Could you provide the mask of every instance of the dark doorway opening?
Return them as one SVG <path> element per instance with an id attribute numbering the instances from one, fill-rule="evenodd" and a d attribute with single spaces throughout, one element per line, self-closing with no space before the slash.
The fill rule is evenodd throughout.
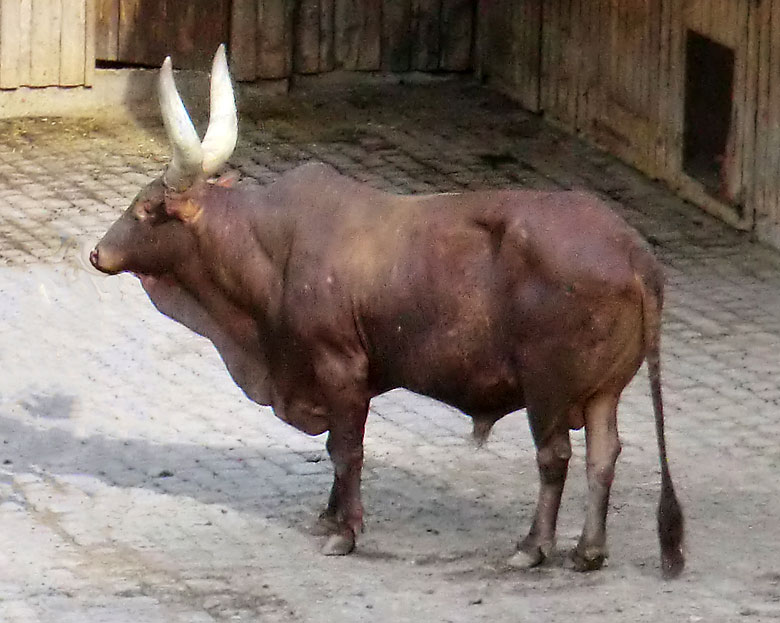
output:
<path id="1" fill-rule="evenodd" d="M 727 199 L 726 173 L 729 162 L 727 151 L 732 111 L 732 97 L 735 55 L 732 49 L 688 29 L 686 45 L 686 67 L 683 154 L 683 168 L 686 173 L 703 184 L 708 193 Z"/>

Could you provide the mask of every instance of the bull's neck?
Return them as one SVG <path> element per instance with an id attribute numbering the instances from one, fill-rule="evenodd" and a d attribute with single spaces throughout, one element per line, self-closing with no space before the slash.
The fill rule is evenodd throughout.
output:
<path id="1" fill-rule="evenodd" d="M 217 187 L 210 187 L 204 191 L 201 203 L 203 210 L 195 222 L 191 224 L 197 240 L 197 260 L 182 275 L 196 291 L 213 290 L 217 292 L 203 292 L 204 296 L 222 295 L 230 299 L 236 306 L 255 313 L 262 310 L 270 311 L 278 300 L 281 287 L 281 271 L 285 258 L 281 257 L 284 247 L 284 226 L 265 209 L 263 188 L 227 189 Z"/>

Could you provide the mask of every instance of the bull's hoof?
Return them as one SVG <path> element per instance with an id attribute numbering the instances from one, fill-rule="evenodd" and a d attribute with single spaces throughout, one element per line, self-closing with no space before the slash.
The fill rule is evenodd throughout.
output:
<path id="1" fill-rule="evenodd" d="M 355 548 L 355 538 L 351 531 L 347 534 L 342 531 L 331 535 L 321 550 L 324 555 L 329 556 L 342 556 L 350 554 Z"/>
<path id="2" fill-rule="evenodd" d="M 587 572 L 601 569 L 606 559 L 606 553 L 602 550 L 593 548 L 581 550 L 578 546 L 572 551 L 571 556 L 574 565 L 574 569 L 579 572 Z"/>
<path id="3" fill-rule="evenodd" d="M 542 564 L 552 548 L 552 546 L 545 547 L 538 545 L 533 545 L 521 544 L 516 554 L 506 561 L 508 565 L 517 569 L 531 569 Z"/>
<path id="4" fill-rule="evenodd" d="M 311 534 L 315 536 L 327 536 L 335 534 L 339 531 L 339 525 L 334 515 L 323 512 L 317 519 L 310 529 Z"/>

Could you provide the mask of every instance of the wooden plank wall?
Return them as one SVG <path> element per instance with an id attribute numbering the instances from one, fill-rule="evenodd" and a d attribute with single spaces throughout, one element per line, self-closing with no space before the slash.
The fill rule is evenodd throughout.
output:
<path id="1" fill-rule="evenodd" d="M 780 241 L 780 73 L 780 0 L 544 0 L 539 29 L 528 11 L 529 0 L 492 0 L 492 9 L 480 11 L 479 65 L 490 81 L 510 93 L 528 108 L 541 111 L 652 176 L 663 179 L 682 194 L 738 228 L 761 227 L 760 222 L 775 223 Z M 686 36 L 689 29 L 730 47 L 735 53 L 731 130 L 721 170 L 722 188 L 717 197 L 683 171 L 683 152 Z M 538 84 L 538 106 L 534 105 L 533 87 Z"/>
<path id="2" fill-rule="evenodd" d="M 94 56 L 95 0 L 0 0 L 0 88 L 9 89 L 21 86 L 74 86 L 91 84 L 94 66 Z"/>
<path id="3" fill-rule="evenodd" d="M 755 25 L 753 29 L 758 43 L 751 48 L 755 51 L 755 69 L 757 80 L 755 147 L 753 166 L 753 192 L 750 204 L 754 211 L 756 232 L 760 238 L 780 247 L 780 82 L 777 69 L 780 65 L 780 2 L 763 0 L 753 10 L 755 14 Z"/>
<path id="4" fill-rule="evenodd" d="M 294 74 L 320 73 L 339 69 L 358 71 L 468 71 L 472 69 L 473 48 L 477 0 L 296 0 L 233 0 L 231 21 L 233 25 L 231 52 L 233 66 L 239 69 L 237 75 L 242 80 L 286 78 Z"/>

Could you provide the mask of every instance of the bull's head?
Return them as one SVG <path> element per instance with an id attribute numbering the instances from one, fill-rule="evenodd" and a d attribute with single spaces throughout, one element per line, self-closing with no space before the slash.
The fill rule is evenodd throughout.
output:
<path id="1" fill-rule="evenodd" d="M 173 157 L 162 176 L 151 183 L 138 194 L 123 215 L 116 221 L 90 254 L 90 260 L 93 266 L 104 273 L 113 274 L 126 271 L 145 274 L 160 274 L 168 271 L 176 260 L 175 253 L 185 242 L 185 224 L 196 219 L 200 210 L 200 197 L 207 179 L 223 166 L 234 150 L 237 138 L 237 111 L 224 48 L 221 44 L 214 58 L 211 75 L 209 124 L 202 143 L 175 87 L 170 56 L 166 58 L 161 69 L 159 81 L 159 97 L 162 115 L 166 131 L 173 148 Z"/>

